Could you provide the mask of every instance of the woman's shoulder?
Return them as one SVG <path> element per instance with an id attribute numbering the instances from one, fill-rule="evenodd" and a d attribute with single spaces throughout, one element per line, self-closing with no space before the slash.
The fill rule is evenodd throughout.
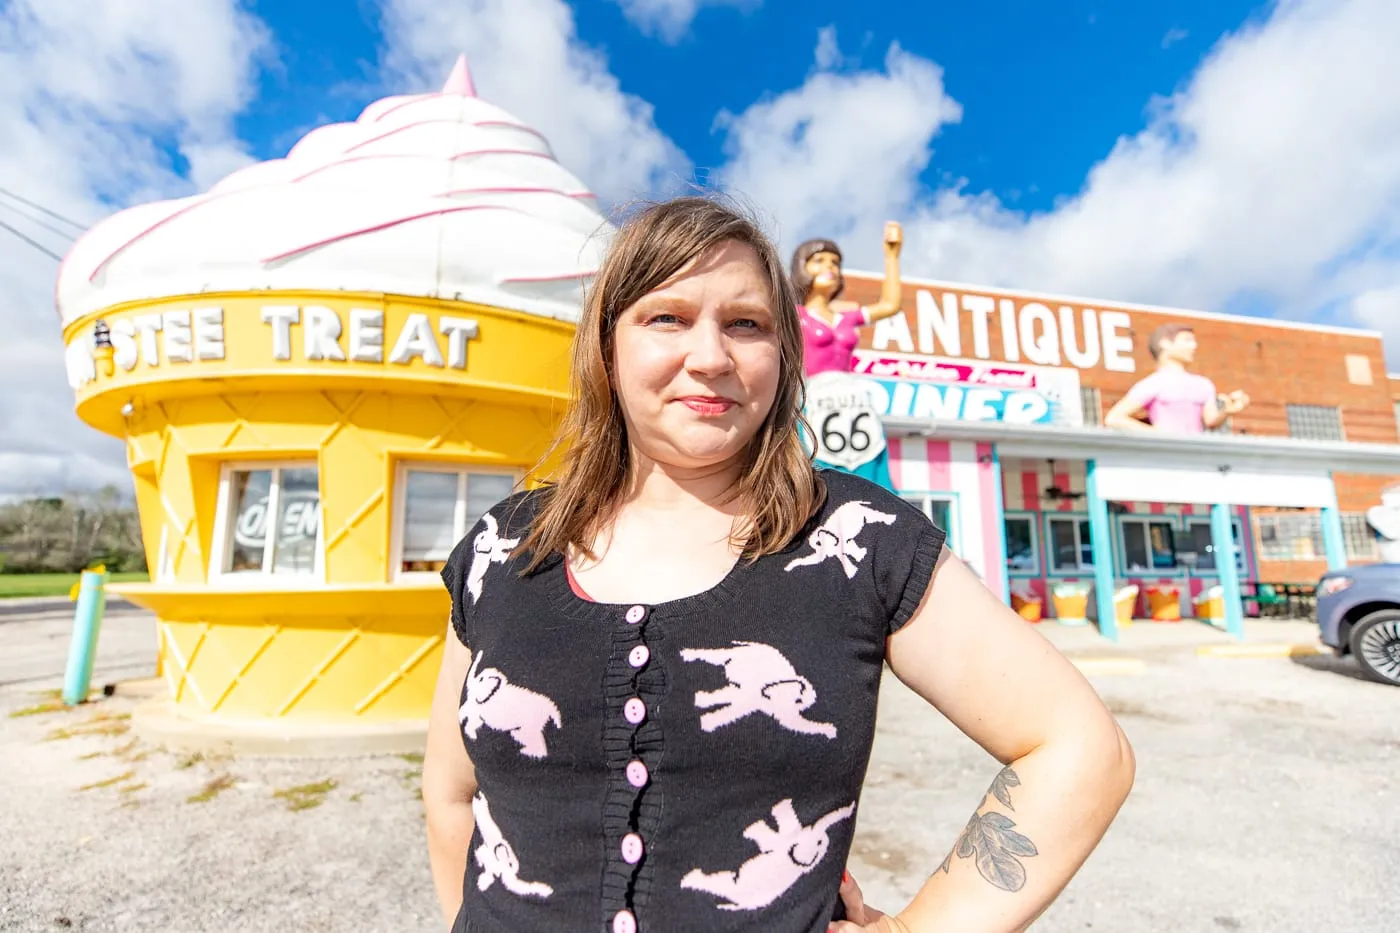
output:
<path id="1" fill-rule="evenodd" d="M 820 469 L 818 475 L 826 489 L 826 497 L 820 512 L 820 518 L 829 517 L 843 507 L 852 503 L 859 503 L 877 510 L 891 513 L 897 518 L 907 523 L 928 523 L 929 519 L 921 509 L 883 486 L 863 477 L 833 469 Z"/>

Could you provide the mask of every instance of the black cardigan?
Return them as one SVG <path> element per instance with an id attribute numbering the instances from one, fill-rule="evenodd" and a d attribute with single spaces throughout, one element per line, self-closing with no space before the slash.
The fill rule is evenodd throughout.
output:
<path id="1" fill-rule="evenodd" d="M 452 626 L 473 657 L 458 716 L 480 788 L 473 802 L 476 820 L 457 929 L 479 933 L 542 933 L 584 931 L 666 933 L 823 933 L 833 917 L 873 738 L 886 637 L 910 618 L 925 591 L 946 536 L 920 510 L 867 480 L 834 471 L 820 471 L 829 495 L 822 510 L 783 553 L 737 564 L 717 587 L 657 606 L 593 603 L 574 594 L 559 554 L 522 577 L 523 555 L 511 556 L 539 504 L 540 490 L 515 495 L 492 509 L 456 547 L 441 575 L 452 596 Z"/>

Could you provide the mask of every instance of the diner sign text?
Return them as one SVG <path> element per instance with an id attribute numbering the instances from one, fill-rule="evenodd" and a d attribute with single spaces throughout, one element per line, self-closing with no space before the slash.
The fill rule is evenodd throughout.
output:
<path id="1" fill-rule="evenodd" d="M 1137 369 L 1132 355 L 1131 320 L 1127 312 L 1061 305 L 1054 309 L 1041 301 L 945 291 L 939 297 L 925 288 L 916 292 L 915 309 L 878 321 L 873 328 L 872 346 L 873 350 L 998 360 L 1013 363 L 1023 360 L 1040 366 L 1072 366 L 1083 370 L 1101 366 L 1109 371 L 1131 373 Z M 968 314 L 972 338 L 969 355 L 964 350 L 962 315 Z M 993 354 L 994 336 L 1001 352 Z"/>

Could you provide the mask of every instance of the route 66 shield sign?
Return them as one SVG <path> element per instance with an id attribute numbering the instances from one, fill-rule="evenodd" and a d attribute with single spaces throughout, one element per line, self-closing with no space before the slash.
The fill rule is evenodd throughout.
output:
<path id="1" fill-rule="evenodd" d="M 841 372 L 824 372 L 808 378 L 806 415 L 814 435 L 815 457 L 822 462 L 849 470 L 853 470 L 876 459 L 887 447 L 879 412 L 872 398 L 869 384 L 863 379 Z"/>

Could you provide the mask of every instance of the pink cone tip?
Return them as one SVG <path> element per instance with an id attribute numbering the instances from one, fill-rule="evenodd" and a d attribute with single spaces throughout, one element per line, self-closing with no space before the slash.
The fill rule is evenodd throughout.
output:
<path id="1" fill-rule="evenodd" d="M 460 54 L 443 88 L 443 94 L 454 94 L 466 97 L 476 97 L 476 92 L 465 54 Z"/>

